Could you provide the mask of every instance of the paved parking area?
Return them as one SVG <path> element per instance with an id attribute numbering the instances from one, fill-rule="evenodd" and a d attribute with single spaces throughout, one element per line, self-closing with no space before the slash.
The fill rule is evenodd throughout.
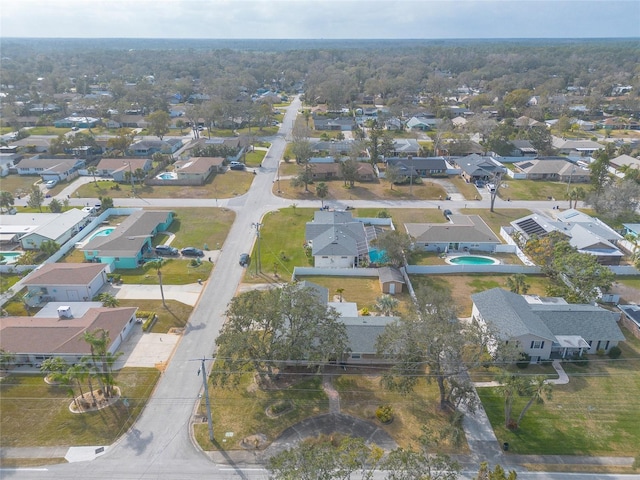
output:
<path id="1" fill-rule="evenodd" d="M 181 338 L 180 334 L 154 333 L 146 333 L 142 331 L 141 325 L 136 325 L 128 339 L 121 345 L 119 350 L 123 352 L 114 365 L 114 369 L 120 369 L 124 367 L 155 367 L 163 370 L 170 360 L 177 345 Z"/>

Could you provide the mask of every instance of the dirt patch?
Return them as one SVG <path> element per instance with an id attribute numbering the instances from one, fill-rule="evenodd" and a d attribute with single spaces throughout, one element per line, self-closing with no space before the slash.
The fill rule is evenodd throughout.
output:
<path id="1" fill-rule="evenodd" d="M 614 282 L 610 290 L 610 293 L 620 295 L 622 303 L 629 303 L 636 304 L 640 303 L 640 290 L 630 286 L 628 286 L 618 282 Z"/>
<path id="2" fill-rule="evenodd" d="M 104 392 L 100 389 L 89 392 L 75 398 L 73 402 L 69 405 L 69 410 L 73 413 L 83 413 L 100 410 L 111 406 L 119 401 L 121 395 L 118 387 L 113 387 L 113 395 L 108 398 L 104 396 Z"/>

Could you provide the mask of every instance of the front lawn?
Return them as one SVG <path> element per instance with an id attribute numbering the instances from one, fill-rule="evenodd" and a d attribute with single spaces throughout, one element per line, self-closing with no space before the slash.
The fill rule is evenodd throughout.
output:
<path id="1" fill-rule="evenodd" d="M 135 195 L 142 198 L 228 198 L 241 195 L 247 192 L 254 178 L 253 174 L 249 171 L 229 171 L 213 175 L 208 182 L 201 186 L 151 186 L 135 184 Z M 131 185 L 125 183 L 119 184 L 111 180 L 98 180 L 97 184 L 93 182 L 78 187 L 74 195 L 85 198 L 93 198 L 101 196 L 108 196 L 112 198 L 124 198 L 131 197 L 132 193 Z"/>
<path id="2" fill-rule="evenodd" d="M 502 186 L 498 192 L 499 197 L 505 200 L 509 199 L 514 200 L 544 200 L 553 199 L 558 202 L 563 201 L 567 201 L 568 184 L 559 182 L 505 179 L 502 180 Z M 579 184 L 584 187 L 584 184 Z"/>
<path id="3" fill-rule="evenodd" d="M 178 301 L 166 299 L 167 308 L 164 307 L 161 300 L 123 299 L 119 301 L 119 306 L 124 307 L 138 307 L 140 311 L 155 312 L 158 318 L 149 332 L 160 333 L 166 333 L 172 328 L 184 328 L 187 324 L 194 307 Z"/>
<path id="4" fill-rule="evenodd" d="M 181 285 L 195 283 L 200 279 L 207 279 L 214 265 L 205 259 L 201 259 L 199 264 L 192 265 L 192 260 L 172 258 L 166 258 L 166 264 L 161 268 L 162 274 L 163 284 L 168 285 Z M 114 273 L 121 275 L 123 283 L 128 284 L 140 284 L 151 285 L 159 283 L 157 272 L 153 267 L 145 265 L 139 268 L 133 269 L 116 269 Z"/>
<path id="5" fill-rule="evenodd" d="M 3 191 L 7 191 L 13 195 L 16 200 L 18 196 L 26 196 L 31 189 L 33 185 L 41 181 L 40 176 L 32 176 L 11 174 L 2 178 L 0 183 L 1 185 L 0 189 Z"/>
<path id="6" fill-rule="evenodd" d="M 121 400 L 111 407 L 94 412 L 73 415 L 68 409 L 72 399 L 66 387 L 49 385 L 44 382 L 43 375 L 9 375 L 0 382 L 0 443 L 5 447 L 108 445 L 112 443 L 133 425 L 152 392 L 160 374 L 158 370 L 150 368 L 126 368 L 115 373 L 116 385 L 120 387 L 123 396 L 128 399 L 128 408 Z"/>
<path id="7" fill-rule="evenodd" d="M 640 341 L 634 339 L 625 331 L 627 342 L 621 346 L 623 353 L 619 360 L 613 361 L 606 357 L 589 356 L 590 360 L 586 368 L 564 364 L 570 379 L 569 384 L 554 386 L 551 399 L 531 407 L 518 430 L 511 431 L 504 428 L 504 401 L 495 388 L 480 388 L 478 392 L 500 443 L 509 442 L 510 453 L 525 454 L 582 455 L 597 456 L 637 456 L 640 443 L 640 423 L 637 418 L 640 407 Z M 517 398 L 513 410 L 517 416 L 527 398 Z"/>
<path id="8" fill-rule="evenodd" d="M 227 237 L 229 231 L 235 219 L 235 212 L 224 208 L 176 208 L 171 210 L 175 212 L 174 219 L 168 230 L 176 234 L 176 238 L 170 245 L 179 249 L 190 246 L 207 250 L 206 245 L 209 250 L 220 249 Z"/>

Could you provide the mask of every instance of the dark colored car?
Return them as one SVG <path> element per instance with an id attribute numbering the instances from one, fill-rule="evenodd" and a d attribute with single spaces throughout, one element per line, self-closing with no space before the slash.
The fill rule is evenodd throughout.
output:
<path id="1" fill-rule="evenodd" d="M 240 256 L 239 262 L 240 266 L 245 267 L 246 267 L 249 265 L 250 261 L 250 255 L 246 253 L 242 253 Z"/>
<path id="2" fill-rule="evenodd" d="M 244 170 L 246 165 L 240 162 L 234 161 L 229 164 L 229 168 L 232 170 Z"/>
<path id="3" fill-rule="evenodd" d="M 448 217 L 452 215 L 452 211 L 448 209 L 445 209 L 443 212 L 444 217 L 448 219 L 450 218 Z"/>
<path id="4" fill-rule="evenodd" d="M 179 252 L 177 248 L 166 245 L 159 245 L 155 247 L 155 253 L 159 255 L 171 256 L 175 256 L 179 254 Z"/>
<path id="5" fill-rule="evenodd" d="M 181 254 L 184 256 L 200 257 L 204 257 L 204 252 L 201 250 L 194 247 L 186 247 L 181 250 Z"/>

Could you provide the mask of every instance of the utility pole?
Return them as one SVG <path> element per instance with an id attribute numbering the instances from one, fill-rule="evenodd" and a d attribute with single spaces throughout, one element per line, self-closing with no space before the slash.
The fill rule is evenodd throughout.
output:
<path id="1" fill-rule="evenodd" d="M 208 422 L 209 437 L 211 442 L 214 442 L 214 435 L 211 410 L 210 401 L 208 390 L 208 377 L 206 372 L 205 361 L 204 356 L 201 360 L 201 366 L 198 372 L 198 376 L 202 371 L 203 379 L 203 383 L 204 391 Z"/>
<path id="2" fill-rule="evenodd" d="M 260 227 L 263 225 L 260 223 L 253 223 L 252 226 L 256 227 L 257 244 L 256 265 L 256 275 L 258 275 L 261 269 L 261 248 L 260 241 L 261 237 L 260 232 Z"/>
<path id="3" fill-rule="evenodd" d="M 130 178 L 132 191 L 132 196 L 135 197 L 135 190 L 134 181 L 131 163 L 130 161 L 124 161 L 123 163 L 127 164 L 129 167 Z"/>

